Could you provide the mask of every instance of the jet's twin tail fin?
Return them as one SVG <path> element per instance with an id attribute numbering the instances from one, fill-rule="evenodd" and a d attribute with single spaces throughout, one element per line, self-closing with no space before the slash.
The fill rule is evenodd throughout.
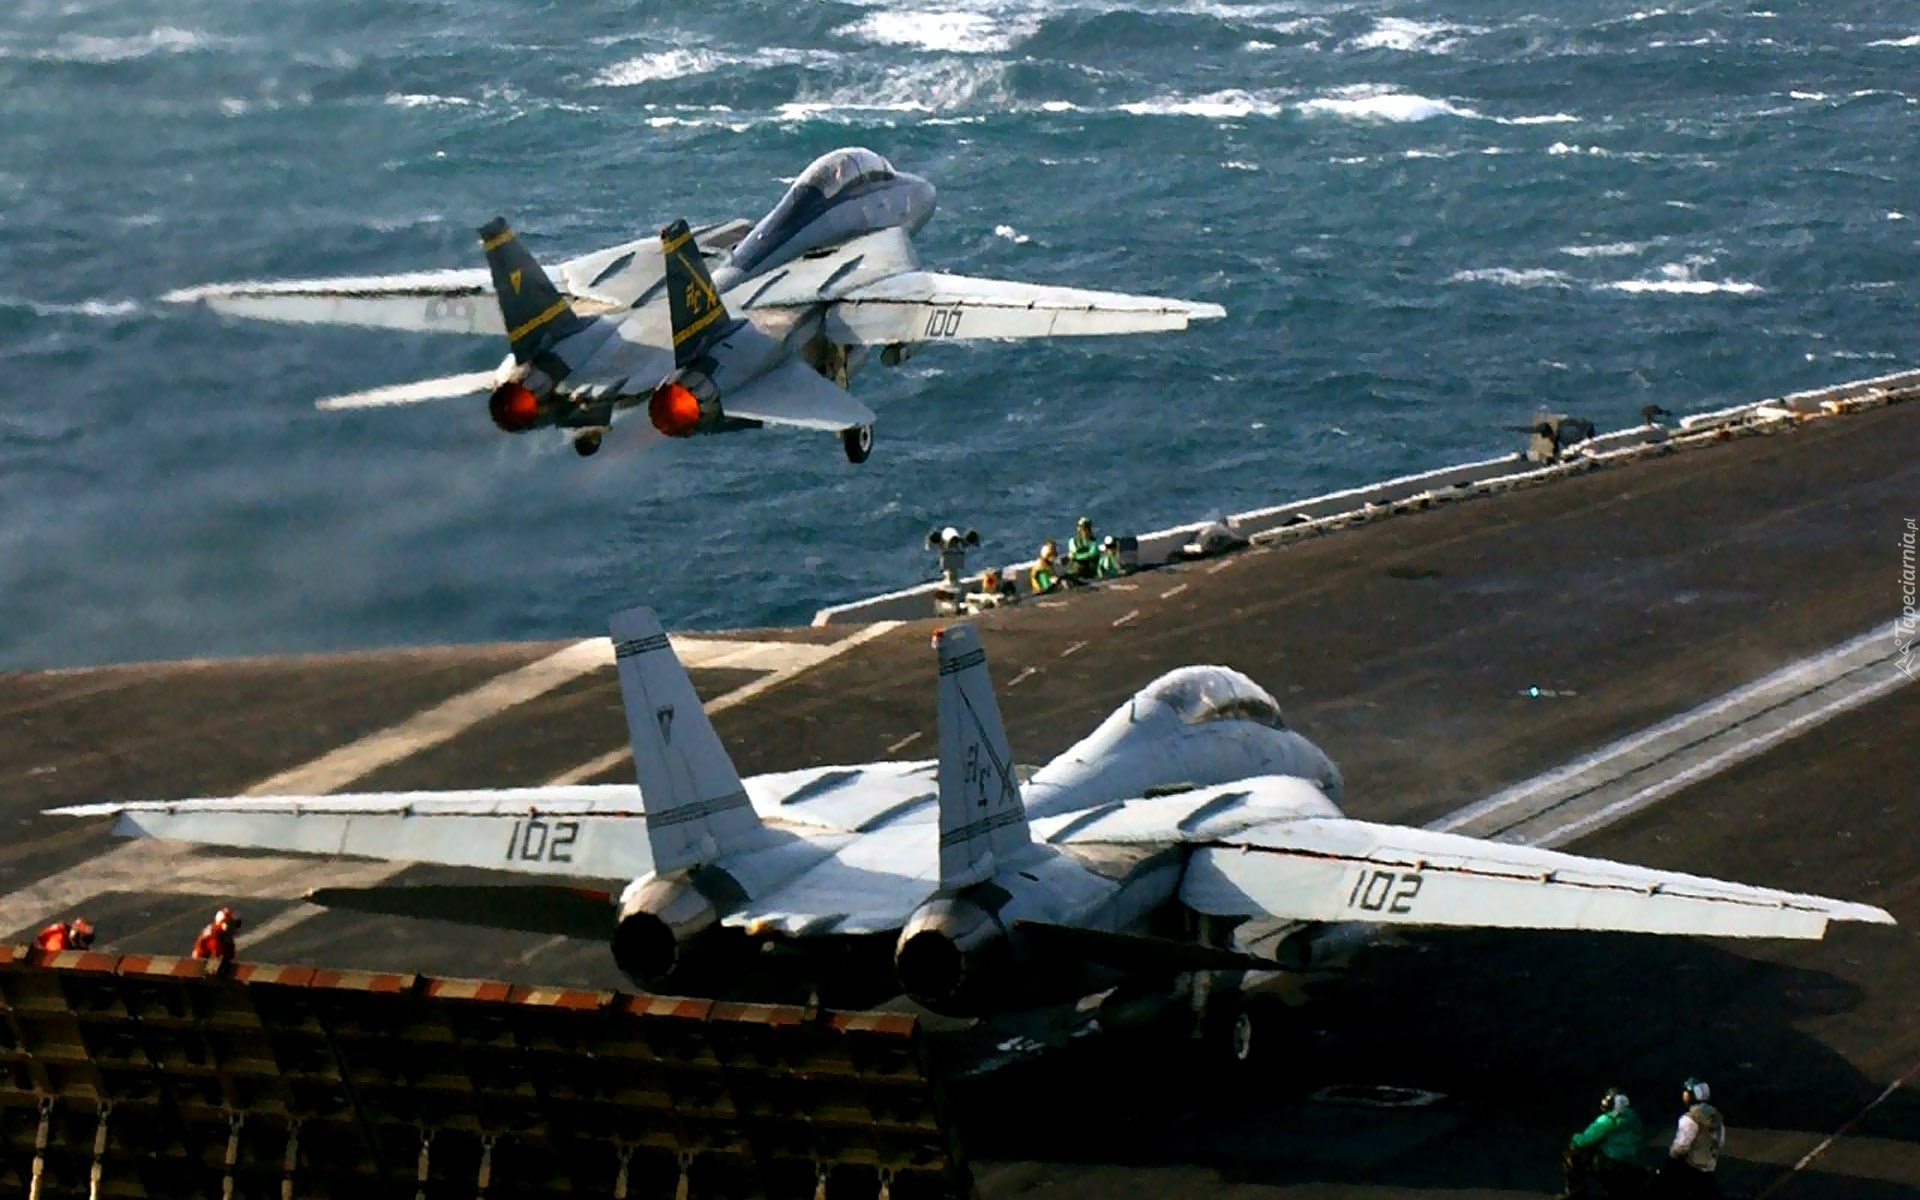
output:
<path id="1" fill-rule="evenodd" d="M 938 775 L 940 885 L 944 889 L 960 888 L 990 878 L 996 871 L 996 859 L 1030 843 L 1029 827 L 1014 764 L 977 632 L 971 626 L 957 625 L 936 632 L 933 639 L 939 662 L 938 693 L 939 764 Z"/>
<path id="2" fill-rule="evenodd" d="M 740 325 L 727 311 L 686 220 L 678 220 L 660 231 L 676 367 L 686 367 L 705 355 L 710 348 Z"/>
<path id="3" fill-rule="evenodd" d="M 708 864 L 751 841 L 763 827 L 748 798 L 739 777 L 653 610 L 641 607 L 614 615 L 609 623 L 655 874 L 665 874 Z"/>
<path id="4" fill-rule="evenodd" d="M 478 230 L 513 355 L 518 362 L 526 363 L 561 341 L 591 324 L 591 319 L 580 317 L 501 216 Z"/>

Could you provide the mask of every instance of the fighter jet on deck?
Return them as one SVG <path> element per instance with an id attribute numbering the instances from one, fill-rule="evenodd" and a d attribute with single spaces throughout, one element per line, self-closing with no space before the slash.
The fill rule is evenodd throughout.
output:
<path id="1" fill-rule="evenodd" d="M 488 268 L 361 278 L 207 285 L 168 293 L 167 301 L 204 303 L 219 312 L 263 319 L 505 336 L 512 351 L 495 371 L 451 376 L 322 400 L 322 409 L 352 409 L 487 394 L 491 420 L 508 434 L 559 426 L 581 455 L 593 454 L 619 411 L 644 406 L 653 429 L 670 438 L 779 425 L 838 432 L 850 461 L 863 462 L 871 451 L 873 414 L 845 390 L 848 378 L 877 347 L 883 364 L 898 365 L 921 341 L 1015 339 L 1181 330 L 1192 320 L 1224 316 L 1218 305 L 942 274 L 921 270 L 911 239 L 935 211 L 935 187 L 866 149 L 841 149 L 816 159 L 758 223 L 736 220 L 695 230 L 677 221 L 658 234 L 563 262 L 551 279 L 499 217 L 479 230 Z"/>
<path id="2" fill-rule="evenodd" d="M 1071 1003 L 1101 990 L 1169 1012 L 1236 995 L 1248 972 L 1309 969 L 1379 926 L 1459 926 L 1818 939 L 1832 920 L 1892 923 L 1880 908 L 1439 832 L 1353 820 L 1340 814 L 1341 776 L 1324 752 L 1285 726 L 1273 697 L 1238 672 L 1215 666 L 1184 667 L 1157 679 L 1021 786 L 975 630 L 962 624 L 937 632 L 939 759 L 814 768 L 740 779 L 651 610 L 616 615 L 611 626 L 638 784 L 88 805 L 53 811 L 74 817 L 118 816 L 117 832 L 237 847 L 436 863 L 602 883 L 597 888 L 526 883 L 321 890 L 308 899 L 349 909 L 610 940 L 615 962 L 641 986 L 687 987 L 688 977 L 768 959 L 738 951 L 756 943 L 795 973 L 815 972 L 870 1003 L 900 993 L 941 1014 L 1003 1017 Z M 1251 1052 L 1250 1008 L 1226 1022 L 1236 1054 Z"/>

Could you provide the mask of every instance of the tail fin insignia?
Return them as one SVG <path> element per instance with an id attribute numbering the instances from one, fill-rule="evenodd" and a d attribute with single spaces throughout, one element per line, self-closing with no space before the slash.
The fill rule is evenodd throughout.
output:
<path id="1" fill-rule="evenodd" d="M 687 366 L 702 356 L 717 342 L 737 327 L 720 297 L 687 222 L 680 219 L 661 231 L 661 249 L 664 262 L 676 366 Z"/>
<path id="2" fill-rule="evenodd" d="M 614 615 L 610 627 L 654 868 L 659 874 L 705 865 L 740 847 L 763 828 L 735 769 L 653 611 L 641 608 Z"/>
<path id="3" fill-rule="evenodd" d="M 933 641 L 939 656 L 939 836 L 941 887 L 964 887 L 990 877 L 996 870 L 995 859 L 1030 842 L 1027 818 L 1010 750 L 977 632 L 964 624 L 937 632 Z"/>
<path id="4" fill-rule="evenodd" d="M 479 231 L 511 349 L 517 362 L 525 363 L 592 322 L 577 315 L 534 258 L 518 240 L 503 218 L 497 217 Z"/>

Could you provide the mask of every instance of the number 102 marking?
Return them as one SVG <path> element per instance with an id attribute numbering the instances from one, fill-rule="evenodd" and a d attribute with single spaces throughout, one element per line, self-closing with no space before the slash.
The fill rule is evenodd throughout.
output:
<path id="1" fill-rule="evenodd" d="M 1384 870 L 1363 868 L 1358 873 L 1347 902 L 1348 908 L 1371 912 L 1410 913 L 1423 883 L 1423 876 L 1414 872 L 1398 873 Z"/>
<path id="2" fill-rule="evenodd" d="M 567 820 L 550 823 L 537 816 L 514 821 L 504 861 L 571 863 L 573 847 L 579 832 L 579 822 Z"/>

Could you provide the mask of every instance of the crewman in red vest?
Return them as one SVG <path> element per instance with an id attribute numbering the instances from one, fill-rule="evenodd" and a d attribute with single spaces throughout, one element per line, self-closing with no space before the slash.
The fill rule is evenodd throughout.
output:
<path id="1" fill-rule="evenodd" d="M 229 907 L 223 906 L 216 911 L 211 922 L 203 928 L 193 946 L 192 957 L 196 959 L 217 959 L 231 961 L 235 955 L 235 936 L 241 925 L 240 917 Z"/>
<path id="2" fill-rule="evenodd" d="M 85 950 L 90 948 L 94 942 L 95 932 L 93 926 L 83 917 L 56 922 L 42 929 L 36 936 L 34 944 L 36 949 L 51 953 L 69 950 Z"/>

